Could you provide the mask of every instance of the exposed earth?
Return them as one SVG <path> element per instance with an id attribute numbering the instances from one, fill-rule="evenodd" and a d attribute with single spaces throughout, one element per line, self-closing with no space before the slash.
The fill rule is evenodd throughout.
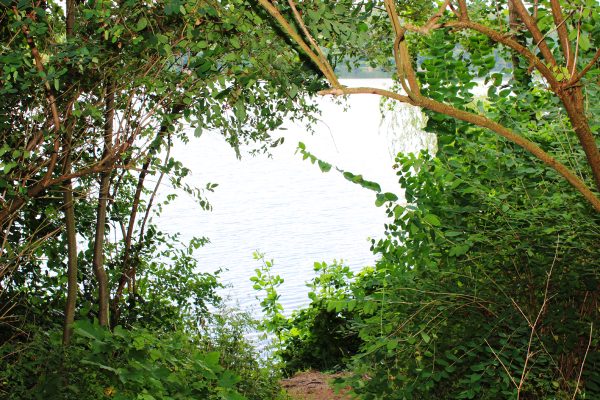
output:
<path id="1" fill-rule="evenodd" d="M 291 398 L 295 400 L 350 400 L 351 397 L 342 393 L 336 393 L 329 384 L 332 380 L 343 375 L 342 373 L 330 374 L 326 374 L 314 371 L 300 372 L 288 379 L 281 380 L 282 385 L 287 391 Z"/>

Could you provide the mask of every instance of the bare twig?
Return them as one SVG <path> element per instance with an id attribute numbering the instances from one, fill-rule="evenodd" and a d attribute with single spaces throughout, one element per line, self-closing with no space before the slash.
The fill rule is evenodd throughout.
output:
<path id="1" fill-rule="evenodd" d="M 555 263 L 557 259 L 560 241 L 560 235 L 557 240 L 554 258 L 549 271 L 548 270 L 547 276 L 542 304 L 533 323 L 526 317 L 525 317 L 531 329 L 525 360 L 520 380 L 517 389 L 517 400 L 520 398 L 521 391 L 526 379 L 527 372 L 527 368 L 529 361 L 534 355 L 531 350 L 533 339 L 536 334 L 536 330 L 541 318 L 547 307 L 548 301 L 548 293 L 551 276 Z"/>
<path id="2" fill-rule="evenodd" d="M 588 344 L 581 364 L 580 369 L 577 380 L 575 390 L 572 397 L 572 400 L 575 400 L 577 394 L 579 390 L 579 387 L 586 359 L 591 345 L 593 332 L 593 323 L 590 323 L 590 328 Z"/>
<path id="3" fill-rule="evenodd" d="M 485 342 L 488 346 L 494 355 L 497 360 L 498 360 L 502 367 L 505 371 L 509 378 L 512 382 L 517 389 L 518 387 L 518 386 L 516 382 L 512 376 L 508 369 L 503 362 L 499 357 L 487 340 L 488 339 L 484 339 Z"/>

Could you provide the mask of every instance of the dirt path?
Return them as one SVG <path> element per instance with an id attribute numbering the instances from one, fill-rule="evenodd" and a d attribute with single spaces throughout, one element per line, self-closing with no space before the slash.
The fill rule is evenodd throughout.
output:
<path id="1" fill-rule="evenodd" d="M 349 396 L 342 394 L 336 394 L 334 390 L 330 387 L 329 382 L 338 377 L 344 375 L 340 373 L 336 374 L 324 374 L 320 372 L 310 371 L 298 373 L 291 378 L 282 381 L 282 385 L 287 391 L 293 400 L 351 400 Z"/>

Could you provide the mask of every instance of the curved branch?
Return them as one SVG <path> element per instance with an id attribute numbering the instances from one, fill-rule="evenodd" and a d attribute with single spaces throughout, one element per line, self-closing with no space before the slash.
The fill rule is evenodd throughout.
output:
<path id="1" fill-rule="evenodd" d="M 472 29 L 482 33 L 497 42 L 504 44 L 530 60 L 530 61 L 546 79 L 555 95 L 560 99 L 568 115 L 574 130 L 585 153 L 594 178 L 596 187 L 600 192 L 600 153 L 595 139 L 583 110 L 583 97 L 581 93 L 581 88 L 576 87 L 572 90 L 566 90 L 572 87 L 581 74 L 574 78 L 574 81 L 562 82 L 558 82 L 550 70 L 539 58 L 534 55 L 525 47 L 509 37 L 482 25 L 474 22 L 453 21 L 443 25 L 463 29 Z M 600 59 L 600 49 L 595 60 Z M 576 58 L 577 49 L 575 52 L 575 60 Z M 593 64 L 588 64 L 590 68 Z"/>
<path id="2" fill-rule="evenodd" d="M 334 71 L 318 44 L 310 33 L 297 9 L 295 4 L 293 0 L 288 0 L 288 4 L 289 4 L 292 10 L 294 16 L 298 24 L 311 45 L 314 47 L 323 65 L 327 69 L 328 73 L 326 76 L 334 86 L 340 86 Z"/>
<path id="3" fill-rule="evenodd" d="M 397 70 L 398 78 L 405 92 L 411 97 L 415 95 L 419 95 L 420 91 L 416 75 L 410 64 L 410 59 L 404 36 L 406 29 L 400 25 L 400 22 L 394 2 L 391 0 L 385 0 L 385 7 L 392 24 L 393 29 L 396 36 L 393 46 L 393 52 Z M 405 80 L 407 80 L 410 88 L 407 86 Z"/>
<path id="4" fill-rule="evenodd" d="M 560 43 L 565 59 L 567 63 L 567 68 L 570 72 L 574 65 L 575 61 L 575 57 L 572 51 L 568 38 L 568 32 L 565 23 L 569 16 L 563 17 L 562 11 L 559 0 L 551 0 L 551 9 L 556 27 Z"/>
<path id="5" fill-rule="evenodd" d="M 412 99 L 387 90 L 372 88 L 337 88 L 322 91 L 318 93 L 325 95 L 366 94 L 376 94 L 410 104 L 422 107 L 432 111 L 458 119 L 490 130 L 523 148 L 560 174 L 578 191 L 586 198 L 596 211 L 600 212 L 600 199 L 589 189 L 585 183 L 563 164 L 561 163 L 534 143 L 500 124 L 484 116 L 465 111 L 431 99 L 420 96 L 416 99 Z"/>
<path id="6" fill-rule="evenodd" d="M 399 94 L 388 90 L 376 88 L 366 87 L 342 87 L 340 88 L 336 88 L 326 89 L 318 92 L 319 95 L 329 95 L 338 96 L 356 94 L 372 94 L 382 96 L 415 106 L 418 105 L 410 97 Z"/>
<path id="7" fill-rule="evenodd" d="M 502 125 L 484 116 L 465 111 L 414 93 L 404 96 L 387 90 L 374 88 L 349 88 L 338 86 L 318 92 L 322 95 L 374 94 L 394 99 L 398 101 L 422 107 L 490 130 L 525 149 L 561 175 L 577 190 L 586 198 L 596 211 L 600 212 L 600 199 L 587 187 L 585 183 L 563 164 L 557 160 L 534 143 Z M 440 25 L 462 29 L 472 29 L 484 34 L 495 41 L 506 45 L 527 58 L 540 72 L 548 81 L 555 93 L 560 93 L 562 88 L 552 73 L 541 60 L 525 47 L 509 37 L 485 26 L 468 20 L 450 22 Z M 261 4 L 282 26 L 290 36 L 315 62 L 324 74 L 329 74 L 329 72 L 314 53 L 273 5 L 267 0 L 258 0 Z M 385 0 L 386 10 L 391 18 L 394 30 L 397 34 L 398 50 L 402 41 L 398 39 L 403 37 L 405 28 L 400 25 L 395 6 L 391 0 Z M 411 69 L 402 68 L 402 73 L 412 70 Z M 395 57 L 400 59 L 401 63 L 403 53 Z M 515 0 L 515 4 L 521 2 L 519 0 Z"/>
<path id="8" fill-rule="evenodd" d="M 263 7 L 281 26 L 289 36 L 305 53 L 317 66 L 331 84 L 332 86 L 337 87 L 340 85 L 335 74 L 331 75 L 327 62 L 323 63 L 317 54 L 314 53 L 310 47 L 301 37 L 274 5 L 268 0 L 258 0 Z"/>
<path id="9" fill-rule="evenodd" d="M 470 19 L 468 14 L 468 10 L 466 0 L 458 0 L 460 13 L 459 19 L 462 21 L 469 21 Z"/>
<path id="10" fill-rule="evenodd" d="M 521 0 L 509 0 L 514 4 L 515 10 L 531 34 L 537 45 L 541 53 L 545 60 L 553 66 L 558 65 L 554 57 L 545 40 L 543 35 L 539 29 L 535 20 L 529 13 Z"/>

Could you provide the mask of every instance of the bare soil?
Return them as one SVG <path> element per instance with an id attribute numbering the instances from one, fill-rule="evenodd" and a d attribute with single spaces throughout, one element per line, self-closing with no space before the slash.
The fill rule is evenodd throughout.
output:
<path id="1" fill-rule="evenodd" d="M 341 393 L 336 393 L 329 384 L 334 379 L 343 375 L 343 373 L 329 374 L 313 371 L 299 372 L 291 378 L 282 380 L 282 385 L 293 400 L 348 400 L 352 399 L 349 395 L 345 395 L 343 389 Z"/>

